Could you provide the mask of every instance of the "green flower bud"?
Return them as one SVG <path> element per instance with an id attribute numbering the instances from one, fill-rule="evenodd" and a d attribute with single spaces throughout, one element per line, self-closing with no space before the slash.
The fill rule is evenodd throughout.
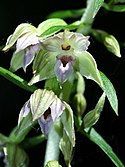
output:
<path id="1" fill-rule="evenodd" d="M 78 93 L 74 96 L 73 101 L 73 108 L 77 116 L 82 116 L 86 108 L 87 102 L 86 104 L 86 100 L 83 94 L 79 93 Z"/>

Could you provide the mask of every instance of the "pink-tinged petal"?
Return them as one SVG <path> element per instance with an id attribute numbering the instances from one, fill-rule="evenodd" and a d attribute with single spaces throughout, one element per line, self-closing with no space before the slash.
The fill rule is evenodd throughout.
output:
<path id="1" fill-rule="evenodd" d="M 18 39 L 16 45 L 16 52 L 20 52 L 19 51 L 24 49 L 28 47 L 29 46 L 34 45 L 39 43 L 39 40 L 36 34 L 37 33 L 28 32 L 30 33 L 27 33 Z"/>
<path id="2" fill-rule="evenodd" d="M 89 39 L 89 36 L 85 36 L 79 33 L 73 33 L 69 40 L 69 41 L 71 45 L 74 50 L 75 51 L 79 52 L 86 51 L 87 50 L 90 43 L 88 39 Z"/>
<path id="3" fill-rule="evenodd" d="M 52 120 L 55 121 L 62 113 L 65 108 L 64 104 L 62 103 L 60 99 L 56 98 L 54 102 L 52 103 L 50 107 L 51 111 Z"/>
<path id="4" fill-rule="evenodd" d="M 20 124 L 21 120 L 29 114 L 30 110 L 30 104 L 29 99 L 23 106 L 20 112 L 18 120 L 18 126 Z"/>
<path id="5" fill-rule="evenodd" d="M 37 45 L 30 46 L 25 49 L 25 52 L 23 62 L 23 68 L 25 72 L 27 67 L 27 66 L 32 63 L 33 60 L 35 56 L 39 49 L 39 44 L 35 44 Z"/>
<path id="6" fill-rule="evenodd" d="M 52 127 L 53 123 L 53 121 L 51 115 L 51 111 L 49 114 L 48 111 L 46 111 L 39 119 L 38 117 L 38 122 L 40 126 L 42 133 L 47 137 Z"/>
<path id="7" fill-rule="evenodd" d="M 73 63 L 74 65 L 73 61 L 71 61 L 67 62 L 64 66 L 64 62 L 63 64 L 60 59 L 57 59 L 57 61 L 55 67 L 55 72 L 57 79 L 60 83 L 64 83 L 67 79 L 68 81 L 69 76 L 74 72 Z"/>

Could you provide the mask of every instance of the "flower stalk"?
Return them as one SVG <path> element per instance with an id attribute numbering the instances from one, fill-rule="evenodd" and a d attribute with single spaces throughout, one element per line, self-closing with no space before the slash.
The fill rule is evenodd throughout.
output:
<path id="1" fill-rule="evenodd" d="M 44 162 L 44 167 L 45 167 L 48 161 L 53 160 L 57 160 L 58 161 L 59 160 L 59 156 L 60 152 L 59 147 L 60 137 L 56 132 L 54 128 L 54 126 L 53 126 L 48 136 L 46 147 L 45 155 Z"/>
<path id="2" fill-rule="evenodd" d="M 85 35 L 88 35 L 91 29 L 91 27 L 93 23 L 94 19 L 93 14 L 94 7 L 93 7 L 95 3 L 95 0 L 88 0 L 87 3 L 87 5 L 85 11 L 82 16 L 80 21 L 81 21 L 82 24 L 81 25 L 77 30 L 77 32 L 79 32 Z"/>

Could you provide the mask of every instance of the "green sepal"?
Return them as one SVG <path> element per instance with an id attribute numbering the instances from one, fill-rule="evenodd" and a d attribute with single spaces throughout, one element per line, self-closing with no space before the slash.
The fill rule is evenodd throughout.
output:
<path id="1" fill-rule="evenodd" d="M 67 166 L 71 166 L 70 165 L 72 159 L 73 153 L 73 146 L 70 140 L 69 139 L 69 138 L 66 132 L 65 133 L 65 129 L 63 132 L 63 136 L 60 141 L 59 147 L 60 147 L 62 154 L 63 152 L 65 162 Z"/>
<path id="2" fill-rule="evenodd" d="M 65 110 L 63 112 L 61 116 L 61 120 L 65 131 L 67 135 L 68 136 L 71 143 L 74 148 L 75 144 L 75 134 L 74 125 L 74 121 L 73 112 L 70 106 L 65 102 L 64 101 L 65 106 Z"/>
<path id="3" fill-rule="evenodd" d="M 98 85 L 102 86 L 102 82 L 99 72 L 97 68 L 97 66 L 96 62 L 90 53 L 86 51 L 85 51 L 81 53 L 78 53 L 77 56 L 78 56 L 76 61 L 75 68 L 78 69 L 76 70 L 80 72 L 80 74 L 88 79 L 94 80 L 97 84 L 98 82 Z"/>
<path id="4" fill-rule="evenodd" d="M 42 50 L 41 50 L 36 57 L 33 63 L 33 71 L 34 75 L 29 82 L 29 85 L 31 85 L 37 82 L 47 79 L 53 78 L 55 75 L 54 68 L 56 61 L 56 53 L 52 52 L 45 52 Z"/>
<path id="5" fill-rule="evenodd" d="M 22 66 L 23 68 L 23 60 L 24 54 L 24 50 L 22 50 L 16 53 L 14 52 L 11 59 L 10 66 L 10 71 L 14 72 L 21 68 Z"/>
<path id="6" fill-rule="evenodd" d="M 32 128 L 32 127 L 37 123 L 32 121 L 32 116 L 30 112 L 26 117 L 23 117 L 19 125 L 15 127 L 12 131 L 9 136 L 10 141 L 15 143 L 19 143 L 23 141 L 24 140 L 26 136 Z"/>
<path id="7" fill-rule="evenodd" d="M 65 102 L 64 101 L 65 107 L 65 109 L 62 114 L 60 118 L 61 118 L 61 120 L 63 127 L 63 135 L 60 141 L 59 146 L 64 156 L 65 161 L 68 167 L 69 165 L 70 167 L 70 163 L 72 159 L 73 153 L 73 149 L 75 146 L 75 137 L 74 122 L 73 112 L 70 106 Z"/>
<path id="8" fill-rule="evenodd" d="M 32 33 L 33 35 L 33 33 L 37 34 L 37 29 L 32 25 L 28 23 L 23 23 L 19 25 L 18 25 L 14 32 L 11 36 L 8 37 L 6 45 L 3 49 L 3 51 L 6 51 L 12 47 L 18 39 L 19 38 L 23 35 L 27 34 L 28 33 Z"/>

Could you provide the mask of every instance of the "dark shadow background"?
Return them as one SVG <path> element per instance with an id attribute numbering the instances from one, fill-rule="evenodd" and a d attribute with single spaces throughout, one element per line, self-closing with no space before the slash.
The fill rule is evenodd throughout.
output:
<path id="1" fill-rule="evenodd" d="M 92 37 L 90 37 L 91 44 L 88 50 L 95 58 L 99 69 L 104 72 L 113 84 L 116 90 L 119 102 L 119 116 L 117 117 L 114 113 L 109 104 L 107 99 L 100 119 L 95 126 L 95 128 L 111 146 L 121 160 L 125 165 L 125 139 L 124 135 L 125 119 L 124 103 L 125 97 L 125 87 L 124 89 L 125 81 L 125 47 L 121 47 L 122 58 L 117 58 L 112 54 L 108 52 L 105 48 Z M 66 9 L 77 9 L 85 7 L 85 1 L 81 0 L 67 0 L 61 1 L 53 0 L 39 1 L 41 0 L 31 1 L 13 1 L 15 0 L 9 1 L 5 0 L 0 2 L 0 45 L 4 45 L 8 36 L 13 33 L 13 32 L 18 25 L 25 22 L 32 23 L 35 27 L 41 22 L 45 20 L 47 15 L 52 12 L 57 10 Z M 30 97 L 30 93 L 23 90 L 14 85 L 8 81 L 4 78 L 0 76 L 0 132 L 8 136 L 12 129 L 17 123 L 19 112 L 22 106 Z M 80 134 L 76 132 L 76 146 L 74 156 L 72 163 L 72 167 L 78 167 L 82 166 L 87 167 L 95 166 L 108 167 L 115 167 L 105 154 L 101 151 L 99 147 L 94 144 L 86 138 Z M 124 34 L 125 27 L 124 23 L 125 13 L 120 13 L 108 12 L 101 8 L 94 21 L 93 27 L 104 30 L 113 35 L 117 38 L 120 43 L 125 42 L 125 32 Z M 88 111 L 94 107 L 100 95 L 101 91 L 98 87 L 94 82 L 90 80 L 86 80 L 86 90 L 85 95 L 87 99 L 88 103 Z M 40 167 L 44 158 L 45 142 L 43 144 L 39 145 L 32 149 L 27 151 L 29 155 L 30 161 L 29 167 Z M 0 52 L 0 66 L 1 66 L 7 69 L 9 68 L 9 64 L 12 54 L 11 50 L 6 53 Z M 22 69 L 16 72 L 16 74 L 29 81 L 31 74 L 30 68 L 25 75 Z M 39 133 L 39 129 L 33 129 L 34 136 Z M 77 20 L 70 19 L 65 20 L 69 23 Z M 63 166 L 64 166 L 62 154 L 60 160 Z M 42 87 L 42 83 L 38 85 Z M 1 163 L 0 167 L 2 167 Z"/>

